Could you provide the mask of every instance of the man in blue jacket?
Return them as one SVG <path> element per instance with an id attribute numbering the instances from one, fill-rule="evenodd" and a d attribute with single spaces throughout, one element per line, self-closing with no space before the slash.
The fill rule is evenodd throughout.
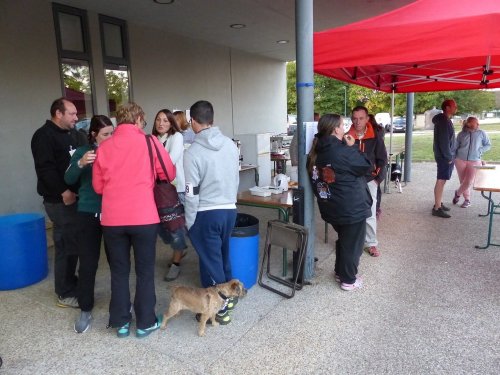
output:
<path id="1" fill-rule="evenodd" d="M 450 209 L 442 204 L 442 200 L 444 185 L 451 177 L 454 166 L 454 157 L 455 133 L 451 119 L 457 111 L 457 103 L 452 99 L 446 99 L 441 105 L 443 112 L 433 117 L 434 129 L 434 137 L 433 148 L 436 164 L 437 162 L 437 178 L 434 190 L 434 196 L 435 200 L 431 215 L 443 218 L 449 218 L 452 216 L 447 213 Z"/>

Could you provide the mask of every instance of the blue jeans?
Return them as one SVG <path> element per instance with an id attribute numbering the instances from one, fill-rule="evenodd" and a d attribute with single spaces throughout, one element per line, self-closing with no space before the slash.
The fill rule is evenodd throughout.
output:
<path id="1" fill-rule="evenodd" d="M 160 224 L 159 227 L 158 234 L 165 244 L 169 244 L 173 250 L 183 250 L 187 248 L 185 236 L 185 229 L 181 228 L 174 232 L 170 232 L 167 230 Z"/>

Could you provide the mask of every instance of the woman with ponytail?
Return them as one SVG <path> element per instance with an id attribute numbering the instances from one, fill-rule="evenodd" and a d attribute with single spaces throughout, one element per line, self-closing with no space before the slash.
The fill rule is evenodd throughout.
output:
<path id="1" fill-rule="evenodd" d="M 317 128 L 318 132 L 314 138 L 307 162 L 307 168 L 313 188 L 313 192 L 316 196 L 322 219 L 332 225 L 338 235 L 336 245 L 335 280 L 340 283 L 341 289 L 348 291 L 362 287 L 362 280 L 357 275 L 359 260 L 363 250 L 366 226 L 366 218 L 370 217 L 372 200 L 364 177 L 367 172 L 373 168 L 368 158 L 354 146 L 354 137 L 345 134 L 342 116 L 335 114 L 325 114 L 320 119 Z"/>

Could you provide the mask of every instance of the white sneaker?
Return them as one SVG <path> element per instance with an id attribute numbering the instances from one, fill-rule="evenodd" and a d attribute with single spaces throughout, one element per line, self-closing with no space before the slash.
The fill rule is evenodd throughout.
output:
<path id="1" fill-rule="evenodd" d="M 180 271 L 181 267 L 174 264 L 172 264 L 167 274 L 165 275 L 164 280 L 167 281 L 172 281 L 177 279 L 180 273 Z"/>
<path id="2" fill-rule="evenodd" d="M 468 200 L 466 199 L 460 207 L 462 208 L 466 208 L 470 206 L 471 206 L 471 204 L 470 200 Z"/>
<path id="3" fill-rule="evenodd" d="M 363 280 L 361 278 L 357 278 L 354 283 L 350 284 L 346 283 L 341 283 L 340 288 L 343 290 L 347 291 L 351 291 L 358 288 L 362 288 L 363 284 Z"/>

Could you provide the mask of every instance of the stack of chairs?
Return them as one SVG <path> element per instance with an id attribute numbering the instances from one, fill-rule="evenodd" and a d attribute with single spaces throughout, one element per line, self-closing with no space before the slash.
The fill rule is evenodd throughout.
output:
<path id="1" fill-rule="evenodd" d="M 258 282 L 260 286 L 276 293 L 286 298 L 292 298 L 297 290 L 302 289 L 303 283 L 301 270 L 302 270 L 307 247 L 308 231 L 304 226 L 286 222 L 279 220 L 270 220 L 268 222 L 265 246 Z M 296 268 L 294 275 L 291 280 L 272 273 L 271 266 L 271 252 L 273 247 L 290 250 L 295 252 L 297 261 Z M 262 280 L 265 268 L 268 281 L 274 281 L 291 289 L 290 293 L 286 293 L 279 289 L 275 288 Z"/>

